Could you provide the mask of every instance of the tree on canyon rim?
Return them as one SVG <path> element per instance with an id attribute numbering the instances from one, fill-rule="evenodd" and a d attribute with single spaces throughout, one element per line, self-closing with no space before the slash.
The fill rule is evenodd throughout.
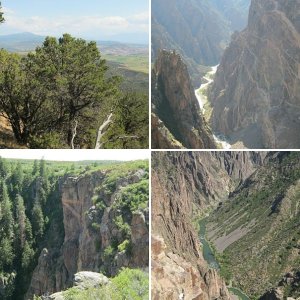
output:
<path id="1" fill-rule="evenodd" d="M 119 78 L 115 76 L 107 78 L 106 74 L 107 68 L 105 60 L 101 59 L 100 53 L 95 42 L 88 42 L 82 39 L 77 39 L 68 34 L 59 39 L 47 37 L 42 46 L 24 57 L 9 53 L 4 50 L 0 50 L 0 108 L 3 114 L 11 124 L 14 135 L 20 144 L 32 143 L 38 146 L 47 147 L 51 145 L 41 145 L 40 137 L 49 137 L 51 144 L 54 139 L 58 139 L 57 146 L 64 144 L 71 147 L 75 136 L 80 141 L 88 143 L 85 139 L 90 133 L 91 128 L 96 128 L 98 124 L 99 113 L 103 103 L 112 102 L 119 94 Z"/>

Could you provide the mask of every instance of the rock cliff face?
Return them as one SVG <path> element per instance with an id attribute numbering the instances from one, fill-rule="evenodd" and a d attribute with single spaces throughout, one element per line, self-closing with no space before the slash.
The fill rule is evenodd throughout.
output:
<path id="1" fill-rule="evenodd" d="M 215 131 L 226 135 L 234 141 L 243 141 L 246 146 L 250 148 L 300 148 L 300 142 L 300 59 L 300 0 L 289 1 L 281 0 L 252 0 L 247 28 L 239 34 L 235 34 L 230 45 L 225 52 L 217 72 L 210 96 L 213 106 L 212 125 Z"/>
<path id="2" fill-rule="evenodd" d="M 148 268 L 148 227 L 149 221 L 148 208 L 132 212 L 127 209 L 121 209 L 117 203 L 123 189 L 130 185 L 141 181 L 146 173 L 143 169 L 124 175 L 115 181 L 114 185 L 109 186 L 107 182 L 109 171 L 105 172 L 98 171 L 88 175 L 66 178 L 62 186 L 61 197 L 63 208 L 64 240 L 62 245 L 57 245 L 57 249 L 45 249 L 41 252 L 37 266 L 33 273 L 30 286 L 25 299 L 32 299 L 33 294 L 38 295 L 60 291 L 71 286 L 74 278 L 74 274 L 81 271 L 105 272 L 108 276 L 113 276 L 123 267 L 131 267 Z M 125 238 L 129 239 L 130 251 L 125 250 L 115 247 L 123 243 Z M 92 199 L 96 196 L 100 201 L 95 204 Z M 123 233 L 126 226 L 127 234 Z"/>
<path id="3" fill-rule="evenodd" d="M 180 142 L 176 140 L 172 134 L 165 125 L 158 117 L 155 113 L 151 113 L 151 128 L 152 144 L 152 148 L 159 149 L 179 149 L 184 148 Z"/>
<path id="4" fill-rule="evenodd" d="M 236 30 L 244 29 L 246 25 L 250 0 L 208 0 L 152 0 L 152 60 L 156 59 L 161 49 L 175 50 L 180 54 L 187 65 L 194 86 L 199 88 L 202 71 L 200 65 L 210 66 L 218 64 L 227 43 L 229 42 L 231 33 Z"/>
<path id="5" fill-rule="evenodd" d="M 201 114 L 199 105 L 190 81 L 187 69 L 180 56 L 174 52 L 161 51 L 153 69 L 152 76 L 152 97 L 153 113 L 162 121 L 164 125 L 169 131 L 173 137 L 168 139 L 170 140 L 174 138 L 187 148 L 199 149 L 206 148 L 216 148 L 212 135 L 204 119 Z M 160 136 L 166 136 L 158 127 L 158 122 L 152 124 L 152 147 L 157 148 L 169 142 L 160 143 Z"/>
<path id="6" fill-rule="evenodd" d="M 153 152 L 152 157 L 152 281 L 152 291 L 153 299 L 178 299 L 182 292 L 186 299 L 230 299 L 224 282 L 215 270 L 209 269 L 202 256 L 200 241 L 195 230 L 192 225 L 192 219 L 200 213 L 204 213 L 228 196 L 233 189 L 243 183 L 247 177 L 253 173 L 259 165 L 263 164 L 265 154 L 253 152 Z"/>

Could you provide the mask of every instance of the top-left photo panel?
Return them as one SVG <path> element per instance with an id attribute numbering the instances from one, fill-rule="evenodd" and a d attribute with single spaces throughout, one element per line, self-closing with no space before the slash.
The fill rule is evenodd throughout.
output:
<path id="1" fill-rule="evenodd" d="M 0 5 L 0 148 L 93 149 L 149 149 L 149 0 L 88 0 L 84 1 L 56 0 L 29 0 L 25 1 L 13 0 L 1 0 Z"/>

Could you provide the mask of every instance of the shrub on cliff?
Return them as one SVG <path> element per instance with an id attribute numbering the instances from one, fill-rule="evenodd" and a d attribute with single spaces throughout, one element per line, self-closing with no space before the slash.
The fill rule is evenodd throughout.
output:
<path id="1" fill-rule="evenodd" d="M 76 288 L 72 288 L 68 290 L 63 293 L 65 299 L 68 300 L 99 300 L 97 299 L 118 300 L 128 299 L 135 300 L 148 300 L 149 296 L 149 283 L 148 274 L 140 270 L 136 269 L 123 268 L 117 276 L 111 279 L 111 283 L 105 286 L 100 287 L 96 288 L 90 288 L 83 291 Z"/>

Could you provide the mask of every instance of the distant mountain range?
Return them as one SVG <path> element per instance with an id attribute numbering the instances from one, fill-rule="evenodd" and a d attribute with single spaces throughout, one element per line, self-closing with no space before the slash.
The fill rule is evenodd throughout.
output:
<path id="1" fill-rule="evenodd" d="M 5 35 L 1 35 L 0 38 L 0 48 L 3 48 L 11 52 L 25 52 L 30 51 L 34 49 L 38 46 L 42 44 L 45 38 L 45 36 L 41 36 L 26 32 L 22 33 L 13 34 Z"/>
<path id="2" fill-rule="evenodd" d="M 21 33 L 5 35 L 0 35 L 0 48 L 3 48 L 11 52 L 26 52 L 34 50 L 38 46 L 42 45 L 43 41 L 45 40 L 46 36 L 37 35 L 29 32 L 25 32 Z M 123 53 L 124 48 L 136 49 L 138 52 L 143 51 L 148 48 L 147 44 L 143 43 L 141 38 L 141 44 L 132 43 L 132 38 L 129 36 L 123 36 L 123 42 L 115 41 L 96 41 L 103 51 L 108 48 L 112 48 L 116 49 L 121 48 Z M 116 40 L 120 40 L 120 36 L 116 36 Z M 134 53 L 137 51 L 133 51 Z"/>

